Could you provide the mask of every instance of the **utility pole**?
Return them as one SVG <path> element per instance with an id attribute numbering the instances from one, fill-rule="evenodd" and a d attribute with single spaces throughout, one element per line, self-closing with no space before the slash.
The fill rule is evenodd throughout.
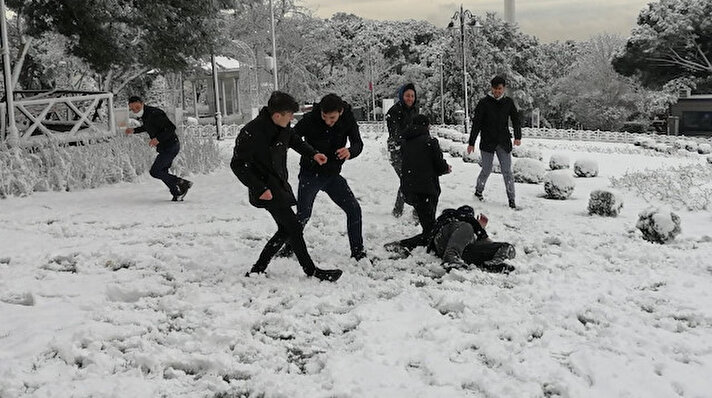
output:
<path id="1" fill-rule="evenodd" d="M 222 140 L 222 119 L 220 107 L 220 91 L 218 77 L 218 73 L 216 61 L 214 51 L 211 55 L 212 72 L 215 107 L 215 111 L 216 130 L 217 140 Z"/>
<path id="2" fill-rule="evenodd" d="M 5 0 L 0 0 L 0 28 L 2 36 L 2 52 L 3 72 L 6 100 L 8 124 L 8 142 L 12 147 L 19 145 L 19 133 L 16 125 L 14 105 L 14 90 L 12 78 L 7 27 Z"/>
<path id="3" fill-rule="evenodd" d="M 269 1 L 271 20 L 271 27 L 272 49 L 272 66 L 274 85 L 274 91 L 278 90 L 277 64 L 276 41 L 275 30 L 274 9 L 272 0 Z"/>
<path id="4" fill-rule="evenodd" d="M 373 122 L 377 121 L 376 112 L 375 91 L 374 73 L 373 68 L 373 58 L 371 57 L 370 56 L 369 61 L 370 66 L 371 82 L 370 86 L 371 92 L 372 108 L 373 114 Z"/>
<path id="5" fill-rule="evenodd" d="M 440 77 L 440 86 L 441 108 L 441 116 L 440 121 L 442 126 L 443 125 L 445 124 L 444 119 L 444 113 L 445 115 L 444 106 L 444 71 L 443 64 L 442 53 L 439 54 Z"/>

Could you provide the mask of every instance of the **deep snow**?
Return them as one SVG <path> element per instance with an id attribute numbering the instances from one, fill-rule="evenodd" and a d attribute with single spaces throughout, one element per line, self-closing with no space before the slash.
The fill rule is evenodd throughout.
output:
<path id="1" fill-rule="evenodd" d="M 346 273 L 335 285 L 305 278 L 294 259 L 274 259 L 266 277 L 243 277 L 276 227 L 266 212 L 249 207 L 246 191 L 226 166 L 211 175 L 193 175 L 194 187 L 184 203 L 172 203 L 163 184 L 146 176 L 137 184 L 120 184 L 82 192 L 42 193 L 0 201 L 0 397 L 132 396 L 399 397 L 709 397 L 712 390 L 712 250 L 711 212 L 680 212 L 683 233 L 671 244 L 657 245 L 644 241 L 635 227 L 639 211 L 649 206 L 631 192 L 623 192 L 624 208 L 617 219 L 587 215 L 589 192 L 610 186 L 607 178 L 642 168 L 694 163 L 709 167 L 703 157 L 662 157 L 622 144 L 579 143 L 524 139 L 524 143 L 541 149 L 546 165 L 552 152 L 599 162 L 599 177 L 576 180 L 576 189 L 567 201 L 545 199 L 543 185 L 516 184 L 520 211 L 508 209 L 501 175 L 491 175 L 482 203 L 473 201 L 473 184 L 480 167 L 445 154 L 454 171 L 441 179 L 443 189 L 439 209 L 470 203 L 490 218 L 489 234 L 495 239 L 513 242 L 517 246 L 516 271 L 508 276 L 473 270 L 443 274 L 438 259 L 419 249 L 407 260 L 388 260 L 381 244 L 419 231 L 407 212 L 402 220 L 390 216 L 397 185 L 396 176 L 387 161 L 384 138 L 365 133 L 365 153 L 345 165 L 344 173 L 363 206 L 366 249 L 381 261 L 357 263 L 349 259 L 344 215 L 322 192 L 304 234 L 316 263 L 324 267 L 341 267 Z M 290 152 L 291 184 L 296 187 L 297 153 Z M 228 140 L 223 145 L 226 160 L 234 144 Z"/>

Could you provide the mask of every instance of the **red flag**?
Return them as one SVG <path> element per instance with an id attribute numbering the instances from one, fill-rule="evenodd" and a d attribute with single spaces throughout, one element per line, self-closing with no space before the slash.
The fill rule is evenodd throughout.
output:
<path id="1" fill-rule="evenodd" d="M 369 91 L 373 91 L 373 85 L 371 81 L 369 81 L 369 83 L 368 87 Z"/>

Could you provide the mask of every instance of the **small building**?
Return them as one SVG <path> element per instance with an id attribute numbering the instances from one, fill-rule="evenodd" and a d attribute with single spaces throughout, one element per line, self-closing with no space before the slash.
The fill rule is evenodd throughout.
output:
<path id="1" fill-rule="evenodd" d="M 216 56 L 215 59 L 218 73 L 219 101 L 220 110 L 223 117 L 238 114 L 250 114 L 258 92 L 257 88 L 246 78 L 250 73 L 250 67 L 235 59 L 223 56 Z M 191 78 L 194 89 L 194 113 L 196 117 L 203 116 L 198 113 L 197 102 L 197 96 L 196 83 L 207 87 L 207 99 L 209 116 L 215 114 L 216 109 L 211 62 L 203 61 L 200 66 L 201 74 L 197 74 Z"/>
<path id="2" fill-rule="evenodd" d="M 677 103 L 670 106 L 670 119 L 668 123 L 670 133 L 688 136 L 712 136 L 712 94 L 697 94 L 681 93 Z M 675 130 L 675 122 L 678 126 Z"/>

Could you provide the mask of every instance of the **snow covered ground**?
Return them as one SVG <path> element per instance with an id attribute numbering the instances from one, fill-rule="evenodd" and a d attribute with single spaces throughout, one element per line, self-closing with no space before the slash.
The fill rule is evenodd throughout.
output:
<path id="1" fill-rule="evenodd" d="M 483 203 L 473 201 L 473 183 L 480 166 L 447 156 L 454 172 L 442 178 L 441 208 L 470 204 L 490 217 L 489 233 L 497 240 L 511 241 L 517 246 L 516 271 L 510 275 L 490 274 L 478 270 L 456 271 L 443 276 L 438 259 L 419 249 L 408 259 L 388 260 L 381 244 L 419 231 L 409 215 L 395 220 L 390 213 L 398 184 L 387 159 L 384 138 L 367 137 L 364 154 L 343 169 L 364 211 L 364 234 L 368 253 L 382 259 L 372 264 L 350 260 L 343 213 L 321 193 L 304 236 L 318 265 L 345 269 L 344 277 L 333 285 L 306 278 L 294 259 L 274 259 L 265 277 L 243 277 L 276 227 L 266 212 L 249 207 L 246 191 L 226 166 L 211 175 L 192 176 L 196 184 L 184 203 L 172 203 L 162 183 L 145 175 L 141 183 L 116 185 L 82 192 L 46 193 L 0 201 L 0 397 L 255 397 L 709 397 L 712 390 L 712 212 L 680 212 L 683 232 L 674 243 L 662 246 L 646 242 L 635 228 L 638 212 L 648 206 L 633 193 L 625 192 L 623 213 L 617 218 L 591 217 L 585 212 L 590 191 L 609 186 L 609 178 L 631 170 L 695 163 L 708 168 L 703 157 L 663 156 L 628 145 L 525 140 L 543 151 L 545 164 L 554 151 L 568 155 L 572 162 L 583 157 L 597 159 L 601 171 L 597 178 L 579 179 L 572 197 L 565 201 L 545 200 L 543 186 L 517 184 L 519 211 L 508 209 L 501 175 L 491 175 Z M 293 187 L 296 181 L 297 154 L 290 153 Z M 234 144 L 224 142 L 226 160 Z"/>

